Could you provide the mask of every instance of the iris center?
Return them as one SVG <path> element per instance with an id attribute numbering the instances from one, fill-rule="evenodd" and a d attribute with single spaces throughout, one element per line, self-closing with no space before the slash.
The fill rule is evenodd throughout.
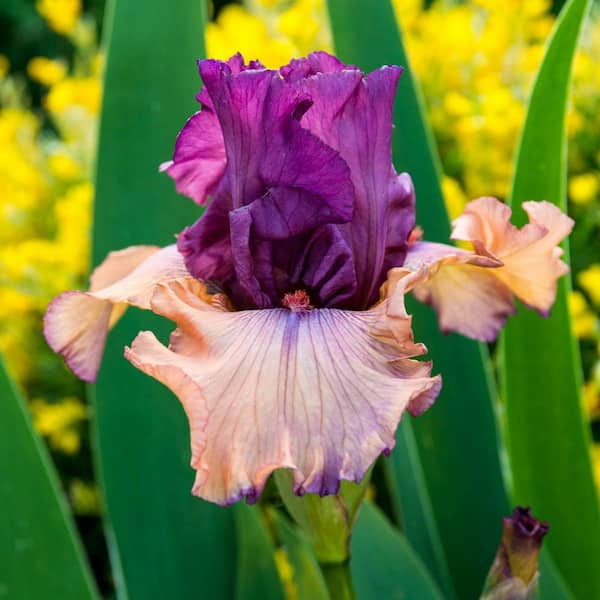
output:
<path id="1" fill-rule="evenodd" d="M 303 290 L 297 290 L 292 293 L 286 293 L 283 298 L 282 302 L 283 306 L 289 309 L 293 312 L 303 312 L 312 309 L 313 307 L 310 303 L 310 298 L 307 292 Z"/>

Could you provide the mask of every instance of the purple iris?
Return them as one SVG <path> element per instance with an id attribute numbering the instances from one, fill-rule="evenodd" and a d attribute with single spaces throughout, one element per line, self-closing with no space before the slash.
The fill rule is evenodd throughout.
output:
<path id="1" fill-rule="evenodd" d="M 284 66 L 279 71 L 266 69 L 256 62 L 245 65 L 239 53 L 226 63 L 213 60 L 199 60 L 199 71 L 205 86 L 197 97 L 203 108 L 188 121 L 178 138 L 173 161 L 167 168 L 179 191 L 204 204 L 209 193 L 213 197 L 204 215 L 178 237 L 178 247 L 192 276 L 217 283 L 238 308 L 265 308 L 281 306 L 285 294 L 304 289 L 314 306 L 363 310 L 376 301 L 389 268 L 403 264 L 407 249 L 407 238 L 414 225 L 414 190 L 408 174 L 397 175 L 391 160 L 392 108 L 401 67 L 383 67 L 366 76 L 356 67 L 348 66 L 322 51 Z"/>

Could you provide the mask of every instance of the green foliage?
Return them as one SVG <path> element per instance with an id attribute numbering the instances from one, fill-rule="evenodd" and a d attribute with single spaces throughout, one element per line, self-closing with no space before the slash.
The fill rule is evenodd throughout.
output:
<path id="1" fill-rule="evenodd" d="M 113 559 L 120 559 L 123 587 L 119 592 L 132 598 L 231 598 L 235 563 L 233 510 L 210 505 L 190 496 L 193 474 L 189 466 L 189 434 L 185 416 L 176 398 L 158 383 L 135 370 L 122 357 L 123 349 L 141 329 L 151 329 L 165 336 L 171 328 L 167 322 L 132 309 L 111 333 L 105 359 L 94 392 L 99 463 L 109 519 L 115 541 Z M 95 265 L 110 251 L 138 243 L 168 244 L 176 233 L 200 215 L 197 206 L 176 194 L 170 180 L 157 172 L 159 163 L 171 156 L 175 135 L 195 106 L 194 95 L 199 86 L 193 62 L 203 55 L 204 3 L 191 0 L 178 3 L 175 11 L 170 4 L 156 0 L 116 0 L 107 12 L 108 52 L 97 168 L 93 255 Z"/>
<path id="2" fill-rule="evenodd" d="M 8 598 L 77 598 L 83 600 L 97 598 L 96 590 L 72 521 L 69 509 L 61 492 L 56 475 L 45 448 L 35 433 L 23 401 L 9 377 L 0 358 L 0 395 L 2 410 L 0 421 L 0 538 L 0 596 Z"/>
<path id="3" fill-rule="evenodd" d="M 274 559 L 275 546 L 258 507 L 251 507 L 239 502 L 235 509 L 235 513 L 238 535 L 237 541 L 238 551 L 238 559 L 235 600 L 252 600 L 259 598 L 266 600 L 284 600 L 284 595 Z"/>
<path id="4" fill-rule="evenodd" d="M 589 433 L 580 404 L 581 372 L 579 353 L 572 335 L 567 303 L 570 282 L 565 276 L 559 282 L 556 302 L 548 319 L 544 320 L 533 312 L 521 310 L 509 323 L 503 335 L 502 354 L 504 392 L 509 450 L 516 502 L 532 506 L 534 511 L 551 524 L 547 545 L 571 589 L 581 598 L 600 597 L 600 573 L 595 566 L 600 552 L 600 512 L 589 456 Z M 520 205 L 525 200 L 549 200 L 565 210 L 566 145 L 565 119 L 573 58 L 582 24 L 591 3 L 587 0 L 572 0 L 566 4 L 549 44 L 531 95 L 526 120 L 519 147 L 511 197 L 516 222 L 522 224 L 526 219 Z"/>
<path id="5" fill-rule="evenodd" d="M 380 510 L 367 501 L 362 508 L 353 534 L 351 568 L 358 600 L 377 600 L 383 598 L 413 598 L 421 600 L 440 600 L 445 597 L 440 591 L 420 559 L 403 536 L 392 527 Z"/>
<path id="6" fill-rule="evenodd" d="M 543 547 L 539 561 L 539 578 L 538 593 L 541 600 L 572 600 L 573 596 L 571 592 L 567 587 L 562 577 L 558 571 L 547 550 Z"/>
<path id="7" fill-rule="evenodd" d="M 420 460 L 412 426 L 408 419 L 404 419 L 399 427 L 395 449 L 384 463 L 395 517 L 401 523 L 403 531 L 413 547 L 422 559 L 431 569 L 447 594 L 452 594 L 452 584 L 439 531 L 436 525 L 435 516 L 427 488 L 426 479 Z"/>
<path id="8" fill-rule="evenodd" d="M 278 511 L 272 510 L 270 514 L 274 522 L 277 532 L 292 568 L 293 582 L 298 598 L 305 598 L 313 600 L 330 600 L 327 588 L 309 541 L 303 532 L 296 527 Z"/>

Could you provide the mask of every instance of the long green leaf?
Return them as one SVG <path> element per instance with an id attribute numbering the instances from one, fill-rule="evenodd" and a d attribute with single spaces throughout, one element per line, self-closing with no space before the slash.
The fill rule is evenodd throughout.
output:
<path id="1" fill-rule="evenodd" d="M 378 600 L 384 598 L 401 598 L 425 600 L 440 600 L 444 597 L 441 593 L 424 565 L 405 538 L 393 528 L 382 513 L 367 501 L 362 508 L 353 534 L 352 545 L 351 569 L 358 600 Z"/>
<path id="2" fill-rule="evenodd" d="M 299 599 L 322 600 L 329 600 L 329 595 L 326 584 L 310 543 L 302 531 L 279 512 L 273 509 L 270 513 L 292 569 L 292 573 L 295 590 Z"/>
<path id="3" fill-rule="evenodd" d="M 546 548 L 543 548 L 540 555 L 539 568 L 539 574 L 538 593 L 540 600 L 572 600 L 574 596 L 568 588 L 562 577 L 551 558 Z"/>
<path id="4" fill-rule="evenodd" d="M 514 481 L 514 495 L 516 502 L 533 506 L 534 513 L 551 522 L 547 546 L 570 588 L 581 598 L 600 597 L 600 571 L 597 566 L 600 549 L 600 511 L 589 458 L 589 434 L 580 405 L 581 371 L 579 354 L 571 330 L 567 304 L 570 282 L 565 276 L 559 283 L 556 303 L 547 321 L 531 311 L 520 310 L 518 316 L 510 320 L 503 337 L 503 378 L 509 451 Z M 525 215 L 520 207 L 521 201 L 546 199 L 565 209 L 566 148 L 565 119 L 573 58 L 582 24 L 591 2 L 587 0 L 571 0 L 565 6 L 547 48 L 544 59 L 533 88 L 519 147 L 511 197 L 516 223 L 525 223 Z"/>
<path id="5" fill-rule="evenodd" d="M 53 467 L 45 449 L 33 429 L 23 401 L 9 377 L 0 357 L 0 598 L 79 598 L 83 600 L 97 598 L 94 583 Z"/>
<path id="6" fill-rule="evenodd" d="M 401 422 L 396 438 L 396 447 L 384 465 L 396 518 L 402 525 L 403 531 L 424 562 L 435 570 L 436 576 L 446 590 L 452 591 L 452 584 L 431 501 L 428 491 L 411 423 L 406 418 Z"/>
<path id="7" fill-rule="evenodd" d="M 186 419 L 177 399 L 158 383 L 137 371 L 122 357 L 123 347 L 131 342 L 139 330 L 151 329 L 164 339 L 172 328 L 168 323 L 142 311 L 130 310 L 111 333 L 94 395 L 99 462 L 114 546 L 113 556 L 127 589 L 119 592 L 133 599 L 196 598 L 229 598 L 233 596 L 235 564 L 233 511 L 213 506 L 190 496 L 194 473 L 189 466 L 189 434 Z M 111 250 L 142 243 L 165 245 L 172 242 L 176 233 L 199 217 L 198 208 L 189 200 L 175 194 L 171 180 L 157 172 L 159 163 L 171 157 L 176 134 L 186 119 L 197 107 L 193 96 L 200 86 L 194 59 L 202 57 L 205 7 L 201 0 L 179 0 L 176 7 L 161 0 L 116 0 L 110 5 L 106 30 L 110 31 L 97 165 L 93 258 L 96 265 Z"/>
<path id="8" fill-rule="evenodd" d="M 270 534 L 262 518 L 259 507 L 251 507 L 239 502 L 235 507 L 235 512 L 238 535 L 238 565 L 235 600 L 253 600 L 257 598 L 264 600 L 284 600 L 284 594 L 281 582 L 277 570 L 274 558 L 275 547 Z"/>
<path id="9" fill-rule="evenodd" d="M 433 570 L 448 597 L 453 595 L 444 575 L 449 568 L 457 597 L 477 597 L 496 550 L 495 526 L 508 509 L 502 480 L 498 450 L 498 439 L 492 401 L 495 395 L 487 369 L 489 361 L 485 347 L 456 335 L 444 336 L 440 333 L 435 316 L 428 307 L 411 303 L 408 310 L 412 313 L 416 340 L 426 342 L 436 371 L 441 372 L 444 379 L 443 390 L 434 407 L 412 423 L 418 452 L 402 456 L 417 477 L 420 469 L 426 486 L 405 485 L 398 480 L 397 493 L 413 519 L 421 512 L 417 536 L 406 530 L 421 556 Z M 417 196 L 417 221 L 424 228 L 426 240 L 448 242 L 449 224 L 439 184 L 438 162 L 421 104 L 418 88 L 409 66 L 389 0 L 329 0 L 328 5 L 336 50 L 342 59 L 370 70 L 386 63 L 402 64 L 407 68 L 400 81 L 395 111 L 394 160 L 399 169 L 408 171 L 414 180 Z M 399 446 L 407 446 L 411 441 L 399 440 Z M 439 551 L 439 538 L 444 552 Z M 430 505 L 434 514 L 427 514 Z"/>

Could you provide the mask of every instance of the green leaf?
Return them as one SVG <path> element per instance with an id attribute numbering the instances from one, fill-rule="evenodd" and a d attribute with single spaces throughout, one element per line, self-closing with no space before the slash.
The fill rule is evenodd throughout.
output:
<path id="1" fill-rule="evenodd" d="M 352 548 L 351 569 L 358 600 L 374 600 L 384 598 L 401 598 L 425 600 L 440 600 L 444 598 L 424 565 L 405 538 L 396 530 L 391 525 L 380 510 L 367 501 L 361 509 L 352 539 Z"/>
<path id="2" fill-rule="evenodd" d="M 238 536 L 238 561 L 235 599 L 240 600 L 253 600 L 257 598 L 264 600 L 284 600 L 284 594 L 274 559 L 275 546 L 258 507 L 250 507 L 240 502 L 235 507 L 235 513 Z"/>
<path id="3" fill-rule="evenodd" d="M 383 461 L 396 519 L 400 522 L 404 533 L 424 562 L 433 569 L 437 569 L 436 576 L 446 590 L 452 590 L 452 583 L 439 533 L 420 460 L 412 426 L 408 419 L 402 419 L 396 437 L 396 447 L 387 460 Z"/>
<path id="4" fill-rule="evenodd" d="M 572 600 L 573 596 L 557 569 L 546 548 L 542 548 L 539 563 L 539 571 L 538 594 L 540 600 Z"/>
<path id="5" fill-rule="evenodd" d="M 329 600 L 329 595 L 326 584 L 310 543 L 308 539 L 299 528 L 294 525 L 278 511 L 273 509 L 269 513 L 273 521 L 292 568 L 293 582 L 299 599 L 322 600 Z"/>
<path id="6" fill-rule="evenodd" d="M 442 373 L 444 383 L 442 392 L 435 405 L 425 414 L 412 422 L 417 451 L 394 458 L 408 462 L 407 470 L 425 483 L 416 485 L 398 480 L 395 497 L 401 499 L 399 510 L 406 513 L 402 521 L 419 519 L 419 526 L 407 527 L 407 534 L 422 558 L 434 572 L 447 597 L 477 597 L 496 551 L 495 525 L 508 510 L 500 466 L 496 422 L 492 403 L 495 393 L 489 374 L 489 360 L 486 347 L 457 335 L 445 336 L 440 333 L 434 313 L 429 307 L 411 301 L 409 305 L 416 340 L 426 342 L 436 372 Z M 426 240 L 448 242 L 450 230 L 439 182 L 438 160 L 424 114 L 417 84 L 410 69 L 388 0 L 369 2 L 365 0 L 329 0 L 328 4 L 336 49 L 341 59 L 369 70 L 390 62 L 407 67 L 400 81 L 395 109 L 394 158 L 398 168 L 409 172 L 414 181 L 417 195 L 417 222 L 424 228 Z M 400 448 L 412 443 L 401 439 L 406 429 L 400 428 L 398 443 Z M 448 569 L 453 581 L 453 590 L 446 581 Z"/>
<path id="7" fill-rule="evenodd" d="M 597 558 L 600 554 L 600 511 L 589 457 L 589 431 L 580 405 L 581 367 L 576 341 L 572 336 L 567 302 L 570 285 L 569 278 L 563 277 L 559 283 L 556 302 L 549 319 L 545 320 L 532 311 L 520 309 L 518 315 L 510 320 L 503 336 L 503 389 L 506 405 L 506 420 L 510 459 L 514 482 L 514 499 L 520 504 L 531 505 L 535 514 L 551 523 L 546 545 L 570 588 L 581 598 L 600 597 L 600 572 L 597 568 Z M 524 224 L 525 216 L 520 204 L 525 200 L 548 200 L 566 210 L 566 140 L 565 119 L 573 58 L 582 24 L 591 3 L 587 0 L 572 0 L 565 5 L 549 43 L 532 91 L 518 152 L 511 199 L 516 224 Z"/>
<path id="8" fill-rule="evenodd" d="M 92 599 L 97 598 L 95 586 L 53 466 L 45 448 L 34 431 L 23 400 L 10 379 L 0 357 L 0 541 L 0 598 L 71 598 Z"/>
<path id="9" fill-rule="evenodd" d="M 130 344 L 140 330 L 151 329 L 165 341 L 173 326 L 149 313 L 131 309 L 110 334 L 103 363 L 94 392 L 98 457 L 114 548 L 113 557 L 126 587 L 119 592 L 134 599 L 193 598 L 232 598 L 235 563 L 233 510 L 210 505 L 190 495 L 194 474 L 189 465 L 190 456 L 188 424 L 178 400 L 160 384 L 133 368 L 122 356 L 124 346 Z M 97 166 L 93 258 L 97 265 L 109 251 L 135 244 L 171 244 L 175 234 L 198 218 L 200 211 L 189 199 L 176 195 L 171 179 L 158 173 L 158 164 L 171 157 L 176 135 L 188 116 L 198 109 L 193 97 L 200 87 L 195 60 L 203 56 L 204 1 L 180 0 L 175 7 L 161 0 L 118 0 L 110 5 L 107 16 L 109 39 Z"/>

